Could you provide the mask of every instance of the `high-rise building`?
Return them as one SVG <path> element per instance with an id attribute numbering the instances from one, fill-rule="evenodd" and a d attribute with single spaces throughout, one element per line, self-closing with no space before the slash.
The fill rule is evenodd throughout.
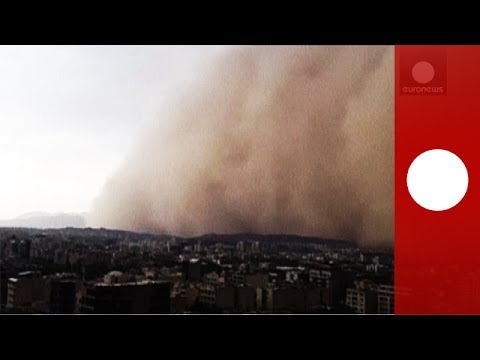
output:
<path id="1" fill-rule="evenodd" d="M 28 272 L 19 273 L 16 277 L 8 279 L 7 308 L 28 311 L 37 311 L 42 312 L 48 310 L 49 291 L 47 282 L 41 275 L 40 273 L 28 271 Z"/>
<path id="2" fill-rule="evenodd" d="M 77 288 L 75 280 L 70 280 L 64 279 L 58 278 L 60 279 L 52 279 L 50 283 L 50 303 L 49 305 L 50 313 L 57 314 L 67 314 L 74 313 L 76 309 L 77 298 L 76 297 L 76 292 Z"/>
<path id="3" fill-rule="evenodd" d="M 367 281 L 359 281 L 361 282 L 356 282 L 354 288 L 348 288 L 346 294 L 346 306 L 351 309 L 354 313 L 361 314 L 371 314 L 377 312 L 377 289 L 376 285 L 371 282 Z"/>
<path id="4" fill-rule="evenodd" d="M 254 254 L 259 254 L 260 252 L 260 243 L 258 241 L 251 243 L 251 253 Z"/>
<path id="5" fill-rule="evenodd" d="M 245 273 L 236 271 L 235 272 L 228 274 L 230 275 L 229 280 L 230 283 L 234 285 L 241 285 L 245 283 L 245 279 L 246 277 Z"/>
<path id="6" fill-rule="evenodd" d="M 270 287 L 267 291 L 267 310 L 274 312 L 303 312 L 305 309 L 305 296 L 304 291 L 302 288 L 287 286 L 285 287 Z"/>
<path id="7" fill-rule="evenodd" d="M 203 247 L 200 241 L 198 241 L 194 246 L 194 252 L 198 253 L 202 252 L 203 248 Z"/>
<path id="8" fill-rule="evenodd" d="M 319 287 L 307 287 L 304 289 L 305 299 L 305 311 L 308 312 L 317 312 L 321 309 L 322 299 L 322 295 L 325 290 Z"/>
<path id="9" fill-rule="evenodd" d="M 20 241 L 18 249 L 18 256 L 21 258 L 25 259 L 29 259 L 31 254 L 31 240 L 27 239 L 25 239 Z"/>
<path id="10" fill-rule="evenodd" d="M 210 308 L 216 305 L 216 290 L 214 286 L 205 284 L 202 284 L 199 289 L 199 303 L 206 307 Z"/>
<path id="11" fill-rule="evenodd" d="M 140 282 L 120 283 L 110 284 L 102 283 L 92 284 L 87 287 L 85 296 L 81 299 L 80 306 L 80 312 L 86 313 L 107 314 L 161 314 L 170 312 L 170 298 L 171 284 L 167 282 L 147 281 Z"/>
<path id="12" fill-rule="evenodd" d="M 326 267 L 321 269 L 311 269 L 309 275 L 310 281 L 318 284 L 327 290 L 325 298 L 325 307 L 329 309 L 334 309 L 344 305 L 346 297 L 346 289 L 352 285 L 353 281 L 352 272 L 340 268 L 330 267 Z"/>
<path id="13" fill-rule="evenodd" d="M 215 272 L 213 272 L 206 274 L 203 278 L 203 282 L 208 285 L 217 286 L 223 286 L 225 283 L 225 278 L 222 276 Z"/>
<path id="14" fill-rule="evenodd" d="M 255 288 L 263 288 L 263 289 L 267 288 L 268 284 L 268 274 L 264 273 L 258 273 L 256 274 L 250 274 L 245 276 L 244 279 L 245 284 L 253 286 Z"/>
<path id="15" fill-rule="evenodd" d="M 10 257 L 17 257 L 19 252 L 19 242 L 14 235 L 11 241 L 10 239 Z"/>
<path id="16" fill-rule="evenodd" d="M 266 311 L 268 308 L 268 299 L 269 293 L 267 288 L 256 288 L 256 309 L 262 311 Z"/>
<path id="17" fill-rule="evenodd" d="M 377 291 L 377 297 L 378 307 L 377 312 L 380 314 L 394 314 L 394 287 L 387 285 L 380 285 Z"/>
<path id="18" fill-rule="evenodd" d="M 224 286 L 220 287 L 216 287 L 216 306 L 218 309 L 227 310 L 233 310 L 235 306 L 235 287 L 231 286 Z"/>
<path id="19" fill-rule="evenodd" d="M 9 256 L 8 249 L 9 246 L 7 241 L 2 241 L 4 240 L 0 241 L 0 257 L 1 259 L 6 258 Z"/>
<path id="20" fill-rule="evenodd" d="M 252 287 L 243 285 L 236 288 L 236 302 L 235 307 L 238 311 L 245 312 L 250 312 L 256 308 L 256 290 Z"/>
<path id="21" fill-rule="evenodd" d="M 3 274 L 0 271 L 0 308 L 6 307 L 7 301 L 8 285 L 8 281 L 7 277 L 1 275 Z"/>
<path id="22" fill-rule="evenodd" d="M 192 282 L 200 281 L 202 276 L 202 266 L 200 260 L 196 259 L 191 259 L 191 260 L 184 263 L 184 269 L 185 277 L 187 281 L 194 281 Z"/>

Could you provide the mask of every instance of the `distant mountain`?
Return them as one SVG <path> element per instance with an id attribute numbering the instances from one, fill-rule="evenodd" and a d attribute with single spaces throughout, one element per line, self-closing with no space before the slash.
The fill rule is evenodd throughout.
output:
<path id="1" fill-rule="evenodd" d="M 56 213 L 54 214 L 42 212 L 32 212 L 30 213 L 24 214 L 13 219 L 7 220 L 0 220 L 0 226 L 5 227 L 15 227 L 38 228 L 46 229 L 49 228 L 60 228 L 71 227 L 82 228 L 86 226 L 86 222 L 84 214 L 78 214 Z"/>

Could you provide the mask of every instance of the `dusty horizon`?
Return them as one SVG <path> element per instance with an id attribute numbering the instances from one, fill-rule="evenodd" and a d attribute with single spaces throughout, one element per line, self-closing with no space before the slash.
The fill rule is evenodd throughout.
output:
<path id="1" fill-rule="evenodd" d="M 109 180 L 95 203 L 86 225 L 90 226 L 193 236 L 211 233 L 249 233 L 287 234 L 354 240 L 363 245 L 387 245 L 393 242 L 393 48 L 380 46 L 255 46 L 230 48 L 199 68 L 197 76 L 169 95 L 156 122 L 147 128 L 147 133 Z"/>

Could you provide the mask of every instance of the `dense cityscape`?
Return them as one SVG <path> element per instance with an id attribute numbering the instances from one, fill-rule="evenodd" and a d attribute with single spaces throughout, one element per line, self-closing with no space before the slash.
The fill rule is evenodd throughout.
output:
<path id="1" fill-rule="evenodd" d="M 284 235 L 261 235 L 249 234 L 227 235 L 208 235 L 192 238 L 186 238 L 119 231 L 69 228 L 53 230 L 5 228 L 0 230 L 1 272 L 1 313 L 98 313 L 140 314 L 223 313 L 393 313 L 393 254 L 391 250 L 362 249 L 351 242 Z"/>

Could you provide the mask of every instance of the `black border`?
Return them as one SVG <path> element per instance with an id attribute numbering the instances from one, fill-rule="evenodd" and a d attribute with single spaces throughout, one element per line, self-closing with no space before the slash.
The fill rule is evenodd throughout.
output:
<path id="1" fill-rule="evenodd" d="M 154 349 L 154 356 L 165 356 L 169 353 L 184 357 L 186 352 L 199 357 L 208 354 L 231 358 L 244 352 L 254 359 L 262 347 L 273 354 L 279 351 L 284 356 L 286 351 L 293 351 L 296 358 L 309 349 L 315 349 L 309 356 L 326 357 L 329 351 L 337 358 L 345 358 L 345 352 L 350 351 L 357 357 L 369 354 L 381 358 L 397 355 L 398 351 L 406 350 L 408 358 L 417 357 L 417 345 L 431 344 L 430 352 L 441 349 L 458 338 L 470 343 L 476 337 L 475 326 L 480 320 L 480 316 L 445 316 L 359 315 L 355 316 L 341 315 L 306 316 L 296 315 L 269 316 L 219 315 L 159 315 L 129 316 L 105 315 L 91 316 L 69 316 L 55 315 L 50 316 L 6 315 L 0 317 L 1 329 L 1 349 L 8 348 L 10 339 L 23 345 L 21 349 L 37 354 L 38 349 L 34 346 L 26 346 L 33 341 L 51 352 L 61 352 L 59 348 L 70 349 L 62 357 L 80 350 L 87 351 L 87 357 L 97 357 L 96 344 L 109 351 L 123 353 L 128 347 L 139 350 Z"/>
<path id="2" fill-rule="evenodd" d="M 5 4 L 2 8 L 2 17 L 0 23 L 0 44 L 205 44 L 480 44 L 480 29 L 478 25 L 478 12 L 474 4 L 455 7 L 456 3 L 400 2 L 363 2 L 333 1 L 311 2 L 275 2 L 269 3 L 244 1 L 240 2 L 153 2 L 146 4 L 112 2 L 48 4 Z"/>
<path id="3" fill-rule="evenodd" d="M 480 27 L 463 32 L 457 32 L 443 29 L 434 32 L 388 31 L 370 31 L 361 29 L 357 31 L 323 31 L 317 28 L 275 29 L 234 29 L 225 27 L 220 30 L 214 30 L 209 27 L 190 32 L 184 30 L 170 31 L 145 26 L 129 30 L 122 28 L 107 28 L 103 26 L 95 28 L 68 28 L 63 31 L 58 28 L 47 27 L 30 32 L 30 28 L 22 29 L 17 29 L 13 32 L 5 31 L 4 26 L 0 26 L 0 44 L 7 45 L 132 45 L 286 45 L 386 45 L 419 44 L 426 45 L 443 44 L 447 45 L 456 44 L 471 45 L 480 43 Z"/>
<path id="4" fill-rule="evenodd" d="M 178 10 L 162 4 L 156 8 L 135 9 L 127 7 L 97 4 L 95 8 L 73 8 L 67 13 L 44 13 L 46 9 L 36 12 L 4 12 L 0 26 L 0 44 L 92 44 L 126 45 L 181 44 L 197 45 L 244 44 L 282 44 L 286 45 L 301 44 L 379 44 L 480 44 L 480 31 L 476 9 L 459 14 L 451 6 L 444 9 L 448 16 L 442 17 L 433 6 L 418 4 L 394 4 L 384 9 L 381 4 L 368 6 L 365 2 L 352 4 L 347 2 L 324 2 L 296 8 L 280 3 L 264 6 L 245 2 L 226 9 L 219 4 L 210 9 L 206 4 L 178 4 Z"/>

